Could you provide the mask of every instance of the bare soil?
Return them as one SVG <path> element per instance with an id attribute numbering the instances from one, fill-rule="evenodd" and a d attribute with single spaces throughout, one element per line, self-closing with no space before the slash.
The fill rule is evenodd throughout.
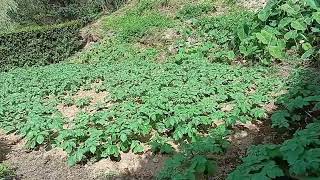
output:
<path id="1" fill-rule="evenodd" d="M 109 96 L 109 93 L 105 91 L 100 92 L 96 92 L 93 90 L 79 90 L 76 95 L 72 96 L 72 100 L 73 98 L 75 102 L 76 101 L 83 98 L 90 97 L 91 99 L 90 105 L 87 107 L 86 107 L 83 109 L 76 107 L 76 105 L 68 106 L 63 105 L 65 104 L 59 104 L 57 107 L 58 110 L 67 118 L 71 120 L 74 119 L 77 114 L 82 110 L 91 114 L 96 112 L 94 105 L 95 105 L 100 102 L 104 102 L 105 98 Z M 113 104 L 109 103 L 105 106 L 108 107 L 113 106 L 111 105 Z"/>
<path id="2" fill-rule="evenodd" d="M 67 154 L 59 148 L 55 148 L 47 151 L 42 147 L 37 150 L 30 151 L 25 148 L 23 140 L 15 135 L 6 135 L 3 133 L 0 134 L 0 152 L 1 162 L 8 165 L 16 171 L 16 179 L 37 180 L 49 179 L 56 180 L 56 179 L 63 180 L 83 180 L 122 179 L 152 179 L 162 166 L 167 156 L 163 155 L 154 155 L 149 151 L 141 155 L 137 155 L 130 152 L 128 153 L 123 153 L 119 162 L 108 159 L 103 159 L 96 162 L 91 162 L 81 165 L 82 164 L 71 167 L 67 166 Z"/>
<path id="3" fill-rule="evenodd" d="M 266 6 L 266 5 L 268 1 L 269 0 L 236 0 L 237 4 L 248 9 L 250 9 L 254 11 L 256 11 Z"/>

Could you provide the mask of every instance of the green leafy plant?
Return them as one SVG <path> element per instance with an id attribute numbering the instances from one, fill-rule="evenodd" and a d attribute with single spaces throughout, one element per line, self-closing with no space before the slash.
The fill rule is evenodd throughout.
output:
<path id="1" fill-rule="evenodd" d="M 238 30 L 238 37 L 241 42 L 239 46 L 241 54 L 267 63 L 272 59 L 276 59 L 280 60 L 284 59 L 288 56 L 287 51 L 292 50 L 303 59 L 313 59 L 319 56 L 316 43 L 319 42 L 318 33 L 319 23 L 317 20 L 317 15 L 320 7 L 318 2 L 314 0 L 304 0 L 300 1 L 292 0 L 287 1 L 283 0 L 271 0 L 264 9 L 261 10 L 257 15 L 257 20 L 258 26 L 253 27 L 246 23 L 243 23 Z M 246 47 L 250 46 L 255 49 L 254 50 L 247 52 Z"/>
<path id="2" fill-rule="evenodd" d="M 90 97 L 84 97 L 86 98 L 81 98 L 77 100 L 76 99 L 75 105 L 79 108 L 83 108 L 90 105 L 92 98 Z"/>
<path id="3" fill-rule="evenodd" d="M 279 99 L 277 103 L 281 108 L 281 109 L 273 114 L 271 118 L 273 126 L 274 127 L 286 129 L 289 128 L 297 123 L 307 121 L 305 122 L 309 122 L 316 118 L 320 108 L 319 103 L 320 105 L 320 88 L 319 84 L 320 80 L 319 78 L 319 74 L 310 70 L 301 69 L 296 72 L 288 83 L 289 91 L 287 95 L 283 96 Z"/>
<path id="4" fill-rule="evenodd" d="M 250 68 L 209 63 L 205 58 L 186 55 L 180 64 L 174 61 L 170 61 L 160 64 L 149 60 L 143 52 L 132 51 L 119 45 L 114 47 L 112 43 L 103 46 L 98 53 L 89 51 L 85 58 L 93 56 L 105 60 L 91 65 L 73 64 L 57 64 L 49 66 L 33 68 L 23 68 L 1 73 L 0 83 L 4 85 L 0 87 L 0 126 L 7 131 L 21 133 L 27 140 L 30 148 L 50 144 L 61 147 L 69 154 L 69 161 L 70 165 L 93 158 L 119 157 L 122 152 L 132 151 L 139 154 L 144 151 L 144 143 L 152 142 L 150 134 L 156 132 L 161 138 L 168 138 L 178 142 L 195 139 L 197 135 L 206 132 L 215 127 L 214 123 L 223 119 L 228 126 L 240 121 L 246 122 L 253 119 L 262 118 L 265 113 L 262 106 L 272 98 L 271 92 L 280 88 L 282 83 L 267 68 L 261 67 Z M 57 107 L 60 98 L 68 94 L 75 94 L 84 86 L 98 80 L 103 80 L 103 84 L 110 94 L 108 102 L 113 102 L 110 107 L 97 110 L 91 114 L 85 113 L 80 113 L 71 121 L 62 117 Z M 166 145 L 154 149 L 158 151 L 169 152 L 170 147 Z M 85 106 L 89 101 L 75 102 L 80 107 Z M 233 108 L 225 111 L 224 104 L 232 104 Z M 250 92 L 254 85 L 255 91 Z M 47 97 L 53 97 L 49 102 Z"/>
<path id="5" fill-rule="evenodd" d="M 193 19 L 191 27 L 187 26 L 185 30 L 187 37 L 183 45 L 184 50 L 190 53 L 201 51 L 205 57 L 206 56 L 213 60 L 227 62 L 231 63 L 236 60 L 244 60 L 253 63 L 258 62 L 267 65 L 275 61 L 281 61 L 289 58 L 311 59 L 316 60 L 319 55 L 319 49 L 318 45 L 319 39 L 319 21 L 318 14 L 320 6 L 318 2 L 314 0 L 304 0 L 300 1 L 292 0 L 288 1 L 282 0 L 270 0 L 266 7 L 256 13 L 248 12 L 244 10 L 237 10 L 226 15 L 210 18 L 199 18 Z M 196 43 L 190 46 L 188 42 L 190 35 L 197 38 L 197 40 L 204 43 Z"/>
<path id="6" fill-rule="evenodd" d="M 63 99 L 63 104 L 67 106 L 71 106 L 74 105 L 74 99 L 72 97 L 68 96 Z"/>
<path id="7" fill-rule="evenodd" d="M 129 41 L 138 38 L 140 38 L 146 34 L 150 29 L 155 28 L 162 28 L 170 26 L 171 20 L 167 17 L 152 9 L 152 5 L 155 3 L 152 1 L 141 1 L 136 8 L 135 8 L 121 16 L 112 16 L 107 19 L 105 23 L 106 28 L 116 31 L 121 40 Z"/>
<path id="8" fill-rule="evenodd" d="M 152 152 L 154 153 L 158 153 L 159 152 L 163 154 L 171 154 L 176 151 L 175 150 L 168 142 L 165 142 L 167 141 L 163 138 L 160 137 L 154 140 L 150 143 Z"/>
<path id="9" fill-rule="evenodd" d="M 1 163 L 0 166 L 0 179 L 11 179 L 15 177 L 15 173 L 14 170 L 5 164 Z"/>
<path id="10" fill-rule="evenodd" d="M 309 124 L 304 130 L 297 131 L 293 138 L 286 141 L 280 145 L 260 145 L 252 147 L 249 151 L 247 156 L 243 160 L 243 164 L 237 167 L 237 169 L 229 175 L 228 180 L 248 179 L 272 179 L 284 176 L 295 178 L 297 177 L 302 179 L 307 178 L 315 179 L 320 177 L 320 173 L 319 169 L 320 165 L 319 148 L 319 132 L 320 126 L 319 122 Z"/>
<path id="11" fill-rule="evenodd" d="M 164 168 L 158 174 L 156 179 L 197 179 L 204 175 L 214 175 L 217 168 L 217 163 L 215 160 L 214 155 L 222 154 L 228 145 L 228 142 L 222 138 L 222 134 L 218 135 L 213 133 L 212 136 L 202 137 L 197 137 L 192 143 L 183 145 L 180 152 L 176 154 L 172 157 L 166 161 Z M 220 126 L 219 130 L 223 130 Z"/>
<path id="12" fill-rule="evenodd" d="M 239 24 L 246 22 L 252 26 L 255 26 L 255 14 L 251 12 L 243 11 L 240 12 L 236 11 L 224 15 L 213 17 L 208 17 L 198 18 L 192 21 L 191 27 L 189 26 L 185 27 L 181 32 L 184 36 L 183 42 L 178 45 L 183 49 L 185 49 L 185 53 L 189 54 L 200 53 L 205 57 L 212 61 L 219 62 L 224 62 L 231 63 L 238 59 L 239 59 L 239 47 L 237 35 L 237 32 L 239 28 Z M 192 46 L 188 41 L 192 37 L 199 41 Z M 248 46 L 246 48 L 251 48 Z M 250 49 L 247 51 L 251 51 Z"/>

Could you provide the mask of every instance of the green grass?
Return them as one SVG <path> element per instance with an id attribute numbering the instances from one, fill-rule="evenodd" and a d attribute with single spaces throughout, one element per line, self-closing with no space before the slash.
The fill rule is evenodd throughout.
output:
<path id="1" fill-rule="evenodd" d="M 161 29 L 170 26 L 171 22 L 171 20 L 165 16 L 160 14 L 160 13 L 153 11 L 149 11 L 145 13 L 141 14 L 139 14 L 133 11 L 129 11 L 125 15 L 113 17 L 108 18 L 105 23 L 106 28 L 115 31 L 118 36 L 122 39 L 125 40 L 130 40 L 140 38 L 147 33 L 149 29 L 156 28 Z"/>
<path id="2" fill-rule="evenodd" d="M 200 3 L 196 4 L 189 3 L 191 4 L 187 4 L 180 9 L 177 14 L 177 17 L 183 19 L 189 19 L 201 16 L 202 15 L 210 12 L 214 12 L 215 10 L 215 8 L 212 2 L 208 2 L 204 3 Z"/>
<path id="3" fill-rule="evenodd" d="M 9 166 L 2 163 L 0 163 L 0 179 L 13 179 L 13 178 L 15 175 L 15 173 Z"/>

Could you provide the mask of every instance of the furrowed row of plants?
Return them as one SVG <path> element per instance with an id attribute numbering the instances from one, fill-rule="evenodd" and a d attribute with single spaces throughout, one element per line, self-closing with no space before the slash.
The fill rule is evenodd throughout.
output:
<path id="1" fill-rule="evenodd" d="M 197 136 L 209 133 L 210 129 L 216 127 L 215 123 L 224 122 L 226 126 L 231 125 L 239 121 L 244 122 L 265 117 L 266 115 L 263 105 L 273 98 L 272 91 L 281 88 L 281 81 L 263 67 L 248 68 L 234 67 L 221 64 L 213 64 L 197 56 L 187 56 L 183 62 L 173 60 L 163 64 L 145 60 L 145 55 L 141 54 L 139 59 L 130 58 L 120 61 L 105 60 L 105 62 L 94 65 L 54 65 L 38 68 L 19 69 L 6 73 L 2 73 L 0 77 L 1 87 L 0 117 L 1 127 L 9 132 L 17 132 L 25 137 L 30 148 L 34 148 L 43 144 L 61 147 L 70 155 L 69 160 L 70 165 L 92 158 L 117 157 L 122 153 L 131 150 L 136 153 L 144 152 L 143 143 L 147 143 L 156 138 L 165 139 L 164 145 L 169 141 L 180 142 L 187 141 L 191 142 L 196 140 Z M 98 81 L 102 81 L 100 85 L 91 88 L 97 92 L 107 91 L 112 95 L 99 104 L 96 113 L 81 112 L 72 120 L 66 118 L 58 110 L 57 106 L 62 103 L 70 107 L 74 102 L 65 99 L 75 94 L 82 88 L 90 89 L 90 85 Z M 85 98 L 76 104 L 80 108 L 89 105 Z M 112 107 L 107 107 L 105 103 L 111 103 Z M 121 52 L 114 57 L 121 56 Z"/>

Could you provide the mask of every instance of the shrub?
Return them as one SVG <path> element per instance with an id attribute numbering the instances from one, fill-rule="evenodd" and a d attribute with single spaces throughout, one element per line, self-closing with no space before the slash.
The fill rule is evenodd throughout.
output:
<path id="1" fill-rule="evenodd" d="M 226 15 L 221 16 L 211 17 L 202 18 L 193 22 L 193 24 L 196 29 L 198 33 L 199 39 L 201 39 L 204 43 L 199 47 L 201 52 L 211 60 L 224 62 L 229 61 L 231 62 L 236 59 L 236 55 L 238 55 L 239 44 L 236 31 L 237 31 L 238 25 L 244 22 L 253 26 L 255 24 L 254 20 L 255 15 L 253 12 L 249 12 L 245 11 L 241 12 L 237 11 L 238 12 L 233 12 Z M 197 52 L 200 50 L 196 50 Z"/>
<path id="2" fill-rule="evenodd" d="M 319 58 L 320 53 L 319 48 L 320 6 L 318 2 L 314 0 L 291 0 L 287 1 L 283 0 L 270 0 L 265 8 L 256 13 L 243 11 L 221 16 L 210 18 L 198 18 L 191 21 L 198 32 L 198 38 L 206 42 L 206 55 L 218 61 L 227 60 L 230 62 L 243 59 L 248 60 L 252 63 L 260 62 L 266 65 L 270 64 L 274 61 L 281 61 L 290 58 L 295 58 L 315 60 Z M 198 8 L 185 8 L 185 13 L 184 17 L 192 12 L 196 12 Z"/>
<path id="3" fill-rule="evenodd" d="M 21 66 L 40 65 L 44 65 L 58 62 L 64 59 L 72 54 L 80 48 L 81 44 L 81 39 L 79 35 L 79 29 L 85 24 L 81 21 L 73 21 L 66 23 L 57 25 L 41 27 L 30 27 L 17 31 L 0 34 L 0 69 L 5 70 L 12 67 Z"/>
<path id="4" fill-rule="evenodd" d="M 97 15 L 102 11 L 113 11 L 117 9 L 127 1 L 125 0 L 84 0 L 76 1 L 78 0 L 58 1 L 52 1 L 48 2 L 48 0 L 15 0 L 17 5 L 18 10 L 9 14 L 10 18 L 20 25 L 28 25 L 32 24 L 43 25 L 61 23 L 86 17 L 93 17 Z"/>
<path id="5" fill-rule="evenodd" d="M 188 180 L 203 179 L 199 177 L 208 176 L 212 176 L 216 172 L 218 165 L 215 157 L 220 154 L 225 152 L 229 145 L 228 141 L 224 138 L 229 132 L 224 126 L 220 126 L 210 132 L 209 136 L 204 137 L 200 136 L 195 137 L 192 143 L 182 144 L 180 151 L 166 161 L 161 171 L 157 174 L 156 179 L 160 180 L 175 179 L 190 179 Z"/>

